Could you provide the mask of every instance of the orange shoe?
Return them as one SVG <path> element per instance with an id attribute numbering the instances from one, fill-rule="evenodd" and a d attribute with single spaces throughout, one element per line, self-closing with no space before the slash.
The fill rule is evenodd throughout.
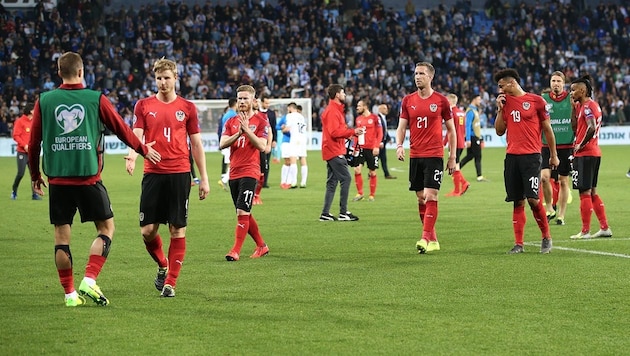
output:
<path id="1" fill-rule="evenodd" d="M 470 183 L 469 182 L 465 182 L 462 186 L 461 192 L 460 195 L 464 195 L 462 194 L 466 193 L 470 186 Z"/>
<path id="2" fill-rule="evenodd" d="M 454 190 L 446 194 L 447 197 L 459 196 L 462 194 L 458 192 L 457 192 Z"/>
<path id="3" fill-rule="evenodd" d="M 259 258 L 264 256 L 268 254 L 269 253 L 269 249 L 267 245 L 265 244 L 264 246 L 258 247 L 254 250 L 254 253 L 249 257 L 252 258 Z"/>
<path id="4" fill-rule="evenodd" d="M 290 189 L 291 187 L 291 185 L 286 183 L 283 183 L 280 185 L 282 189 Z"/>
<path id="5" fill-rule="evenodd" d="M 232 250 L 225 256 L 225 257 L 227 261 L 238 261 L 239 259 L 239 254 L 236 252 Z"/>

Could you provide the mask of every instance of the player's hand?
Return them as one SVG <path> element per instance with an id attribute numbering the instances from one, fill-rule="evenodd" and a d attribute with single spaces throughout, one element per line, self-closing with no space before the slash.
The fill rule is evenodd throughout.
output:
<path id="1" fill-rule="evenodd" d="M 207 176 L 206 178 L 202 179 L 199 185 L 199 200 L 204 200 L 208 195 L 210 191 L 210 188 Z"/>
<path id="2" fill-rule="evenodd" d="M 249 118 L 247 118 L 247 114 L 244 112 L 239 112 L 239 117 L 240 129 L 242 132 L 246 132 L 249 128 Z"/>
<path id="3" fill-rule="evenodd" d="M 466 148 L 470 148 L 471 146 L 471 141 L 467 141 L 465 142 Z"/>
<path id="4" fill-rule="evenodd" d="M 550 157 L 549 161 L 549 165 L 552 170 L 558 169 L 557 168 L 559 164 L 559 158 L 556 156 L 552 157 Z"/>
<path id="5" fill-rule="evenodd" d="M 403 161 L 405 160 L 405 151 L 404 147 L 400 146 L 399 148 L 398 146 L 396 152 L 398 160 Z"/>
<path id="6" fill-rule="evenodd" d="M 449 157 L 447 162 L 447 166 L 448 174 L 451 175 L 452 175 L 455 170 L 456 164 L 456 158 L 454 157 Z"/>
<path id="7" fill-rule="evenodd" d="M 496 99 L 496 105 L 498 110 L 499 110 L 503 109 L 506 99 L 506 95 L 502 93 L 498 95 Z"/>
<path id="8" fill-rule="evenodd" d="M 47 187 L 47 186 L 44 180 L 41 177 L 37 180 L 32 182 L 32 188 L 35 193 L 36 194 L 40 196 L 44 196 L 45 194 L 42 188 L 43 185 L 43 187 Z"/>
<path id="9" fill-rule="evenodd" d="M 376 147 L 372 149 L 372 153 L 374 157 L 378 156 L 380 151 L 381 150 L 377 147 Z"/>
<path id="10" fill-rule="evenodd" d="M 147 159 L 154 164 L 156 164 L 161 161 L 161 157 L 160 153 L 153 149 L 152 147 L 155 143 L 155 141 L 152 142 L 145 145 L 148 147 L 148 151 L 145 157 Z"/>

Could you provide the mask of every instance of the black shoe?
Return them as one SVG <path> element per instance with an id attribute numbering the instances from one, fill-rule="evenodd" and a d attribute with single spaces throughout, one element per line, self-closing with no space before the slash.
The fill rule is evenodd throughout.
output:
<path id="1" fill-rule="evenodd" d="M 360 219 L 349 211 L 344 214 L 340 214 L 339 217 L 339 221 L 357 221 Z"/>
<path id="2" fill-rule="evenodd" d="M 320 216 L 319 221 L 336 221 L 336 219 L 332 214 L 328 213 L 326 214 L 322 213 Z"/>
<path id="3" fill-rule="evenodd" d="M 524 249 L 522 245 L 515 245 L 511 250 L 506 253 L 511 254 L 515 254 L 524 253 Z"/>
<path id="4" fill-rule="evenodd" d="M 397 179 L 397 177 L 395 176 L 388 175 L 384 177 L 386 178 L 384 179 Z"/>
<path id="5" fill-rule="evenodd" d="M 158 269 L 156 277 L 154 281 L 155 286 L 158 291 L 162 291 L 164 287 L 165 281 L 167 274 L 167 267 L 158 267 Z"/>

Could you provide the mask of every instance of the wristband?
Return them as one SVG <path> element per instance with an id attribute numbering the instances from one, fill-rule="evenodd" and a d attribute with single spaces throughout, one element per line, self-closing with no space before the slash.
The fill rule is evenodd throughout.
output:
<path id="1" fill-rule="evenodd" d="M 401 148 L 404 146 L 402 144 L 398 144 L 397 147 L 397 148 Z"/>

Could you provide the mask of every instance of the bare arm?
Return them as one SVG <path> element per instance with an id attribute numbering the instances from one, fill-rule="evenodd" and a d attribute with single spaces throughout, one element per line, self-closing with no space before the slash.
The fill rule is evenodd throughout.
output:
<path id="1" fill-rule="evenodd" d="M 554 133 L 551 124 L 549 120 L 542 121 L 542 130 L 545 137 L 547 141 L 550 153 L 549 163 L 550 169 L 556 169 L 559 164 L 559 160 L 557 154 L 555 139 Z"/>
<path id="2" fill-rule="evenodd" d="M 457 142 L 456 131 L 455 126 L 453 120 L 446 120 L 445 123 L 447 131 L 447 135 L 449 144 L 449 157 L 447 163 L 447 169 L 451 175 L 455 169 L 456 163 L 456 158 Z"/>
<path id="3" fill-rule="evenodd" d="M 596 126 L 595 119 L 591 117 L 590 118 L 586 118 L 587 128 L 587 130 L 584 137 L 581 142 L 578 143 L 574 148 L 574 152 L 578 152 L 580 150 L 593 138 L 596 131 Z"/>
<path id="4" fill-rule="evenodd" d="M 505 101 L 505 94 L 501 94 L 497 97 L 496 102 L 497 108 L 497 112 L 495 120 L 495 130 L 498 136 L 502 136 L 505 134 L 507 127 L 506 129 L 506 124 L 503 117 L 503 108 Z"/>
<path id="5" fill-rule="evenodd" d="M 398 126 L 396 132 L 396 138 L 397 150 L 396 148 L 397 156 L 398 160 L 403 161 L 404 161 L 405 155 L 405 151 L 403 145 L 406 131 L 407 129 L 408 121 L 409 120 L 400 118 Z"/>
<path id="6" fill-rule="evenodd" d="M 191 150 L 194 160 L 199 172 L 201 181 L 199 185 L 199 199 L 202 200 L 206 198 L 209 193 L 210 187 L 209 189 L 208 175 L 206 169 L 206 159 L 200 132 L 189 136 L 191 145 Z"/>

